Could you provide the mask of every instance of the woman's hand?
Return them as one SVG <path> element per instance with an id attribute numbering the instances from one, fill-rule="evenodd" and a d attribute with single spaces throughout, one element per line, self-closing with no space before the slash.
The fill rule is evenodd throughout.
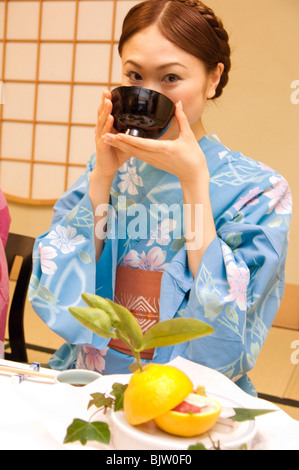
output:
<path id="1" fill-rule="evenodd" d="M 158 168 L 173 174 L 179 178 L 183 193 L 185 228 L 185 235 L 189 267 L 194 277 L 195 277 L 204 252 L 215 237 L 216 232 L 209 194 L 209 174 L 206 159 L 195 137 L 180 103 L 176 107 L 176 117 L 179 128 L 179 136 L 174 140 L 155 140 L 140 138 L 123 134 L 114 134 L 108 133 L 104 138 L 105 142 L 118 150 L 129 154 Z"/>
<path id="2" fill-rule="evenodd" d="M 103 92 L 102 100 L 98 110 L 98 117 L 95 132 L 96 154 L 97 154 L 95 170 L 96 175 L 102 178 L 113 179 L 120 166 L 128 159 L 130 155 L 120 149 L 112 147 L 104 142 L 103 136 L 107 133 L 113 133 L 113 122 L 112 109 L 111 92 L 107 90 Z"/>
<path id="3" fill-rule="evenodd" d="M 89 196 L 94 210 L 95 238 L 96 261 L 98 260 L 102 252 L 106 226 L 111 187 L 116 173 L 121 165 L 128 159 L 130 155 L 120 149 L 114 148 L 104 142 L 103 137 L 107 132 L 112 133 L 113 129 L 112 103 L 111 98 L 111 92 L 105 91 L 103 94 L 101 103 L 98 110 L 98 117 L 95 132 L 96 154 L 96 162 L 95 167 L 91 173 L 90 178 Z"/>
<path id="4" fill-rule="evenodd" d="M 176 106 L 176 111 L 175 115 L 179 126 L 179 136 L 174 140 L 150 139 L 140 138 L 124 134 L 117 134 L 107 133 L 104 137 L 104 142 L 116 150 L 135 157 L 165 171 L 173 174 L 178 177 L 182 185 L 191 184 L 200 180 L 210 180 L 205 157 L 197 141 L 189 124 L 187 117 L 183 111 L 180 101 Z"/>

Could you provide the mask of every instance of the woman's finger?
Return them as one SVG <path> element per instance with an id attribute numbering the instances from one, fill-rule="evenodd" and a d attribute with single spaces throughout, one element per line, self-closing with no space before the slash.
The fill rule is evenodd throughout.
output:
<path id="1" fill-rule="evenodd" d="M 169 158 L 169 155 L 172 153 L 169 147 L 173 144 L 168 141 L 161 141 L 149 139 L 141 138 L 124 134 L 114 134 L 108 133 L 103 136 L 104 142 L 109 145 L 130 155 L 149 163 L 155 164 L 157 162 Z"/>
<path id="2" fill-rule="evenodd" d="M 104 141 L 109 144 L 137 158 L 141 159 L 146 162 L 151 162 L 157 155 L 161 158 L 165 152 L 165 141 L 161 142 L 155 140 L 136 137 L 123 134 L 111 134 L 109 133 L 104 135 Z"/>
<path id="3" fill-rule="evenodd" d="M 106 122 L 103 128 L 103 134 L 105 134 L 111 132 L 113 127 L 114 121 L 114 119 L 112 115 L 110 113 L 107 118 Z"/>
<path id="4" fill-rule="evenodd" d="M 102 112 L 103 112 L 105 100 L 107 99 L 111 99 L 111 92 L 110 94 L 109 90 L 104 90 L 102 94 L 102 96 L 100 104 L 98 108 L 98 112 L 97 117 L 99 118 Z"/>
<path id="5" fill-rule="evenodd" d="M 105 97 L 102 107 L 101 112 L 99 112 L 96 128 L 98 134 L 102 134 L 106 132 L 110 132 L 112 128 L 110 124 L 107 127 L 107 122 L 108 120 L 111 124 L 111 118 L 113 119 L 111 115 L 112 109 L 112 104 L 110 100 L 106 98 Z"/>
<path id="6" fill-rule="evenodd" d="M 184 112 L 183 107 L 181 102 L 180 100 L 177 104 L 176 102 L 175 116 L 177 120 L 181 136 L 188 136 L 191 132 L 193 136 L 193 134 L 187 117 L 185 113 Z"/>

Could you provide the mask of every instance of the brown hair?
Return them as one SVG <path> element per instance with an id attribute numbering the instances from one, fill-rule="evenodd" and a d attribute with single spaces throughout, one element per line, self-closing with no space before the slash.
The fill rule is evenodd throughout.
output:
<path id="1" fill-rule="evenodd" d="M 158 26 L 162 34 L 171 42 L 204 62 L 208 72 L 215 69 L 218 63 L 223 63 L 224 67 L 220 82 L 216 90 L 214 98 L 219 97 L 228 81 L 228 74 L 231 67 L 230 52 L 230 48 L 227 33 L 223 26 L 222 22 L 211 9 L 198 0 L 147 0 L 138 4 L 131 9 L 125 18 L 122 32 L 119 43 L 119 53 L 121 57 L 123 47 L 126 41 L 136 33 L 154 24 Z"/>

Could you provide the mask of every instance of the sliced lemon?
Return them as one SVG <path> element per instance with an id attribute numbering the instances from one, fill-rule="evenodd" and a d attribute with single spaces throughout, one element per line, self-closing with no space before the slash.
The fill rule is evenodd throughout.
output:
<path id="1" fill-rule="evenodd" d="M 216 423 L 221 412 L 221 405 L 215 400 L 205 396 L 201 396 L 191 392 L 187 397 L 179 406 L 156 417 L 154 420 L 158 427 L 168 433 L 179 436 L 190 437 L 196 436 L 204 433 L 211 429 Z"/>

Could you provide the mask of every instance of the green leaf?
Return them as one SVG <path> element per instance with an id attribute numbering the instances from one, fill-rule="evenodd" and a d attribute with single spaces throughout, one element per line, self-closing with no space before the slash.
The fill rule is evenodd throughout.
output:
<path id="1" fill-rule="evenodd" d="M 200 443 L 195 443 L 197 444 L 191 445 L 187 448 L 189 449 L 187 450 L 207 450 L 207 449 L 204 444 Z"/>
<path id="2" fill-rule="evenodd" d="M 107 397 L 105 394 L 101 393 L 93 393 L 95 394 L 91 394 L 92 400 L 90 400 L 88 405 L 88 409 L 92 406 L 94 406 L 98 408 L 107 407 L 111 408 L 114 402 L 114 399 L 110 397 Z"/>
<path id="3" fill-rule="evenodd" d="M 83 250 L 80 250 L 78 254 L 80 259 L 83 263 L 88 264 L 92 262 L 92 260 L 89 254 Z"/>
<path id="4" fill-rule="evenodd" d="M 110 433 L 109 428 L 107 423 L 101 422 L 92 422 L 90 423 L 80 419 L 74 419 L 71 425 L 67 429 L 67 433 L 64 439 L 64 443 L 69 443 L 77 441 L 80 441 L 83 446 L 89 441 L 95 441 L 106 444 L 109 444 L 110 440 Z"/>
<path id="5" fill-rule="evenodd" d="M 276 411 L 277 410 L 257 409 L 236 408 L 233 408 L 235 413 L 236 414 L 228 418 L 234 421 L 241 422 L 254 419 L 257 415 L 258 416 Z"/>
<path id="6" fill-rule="evenodd" d="M 242 243 L 242 234 L 238 233 L 231 233 L 226 237 L 225 242 L 226 243 L 231 247 L 232 251 L 238 250 L 237 249 Z"/>
<path id="7" fill-rule="evenodd" d="M 82 293 L 82 298 L 86 304 L 90 306 L 91 307 L 98 308 L 104 310 L 110 317 L 112 324 L 113 328 L 121 328 L 121 323 L 119 318 L 112 304 L 106 299 L 96 294 L 84 293 L 83 295 Z"/>
<path id="8" fill-rule="evenodd" d="M 242 212 L 238 212 L 240 213 L 237 213 L 233 220 L 234 220 L 235 223 L 241 223 L 244 217 Z"/>
<path id="9" fill-rule="evenodd" d="M 239 318 L 238 314 L 234 308 L 230 305 L 228 305 L 225 310 L 227 318 L 231 321 L 238 325 L 239 323 Z"/>
<path id="10" fill-rule="evenodd" d="M 246 443 L 242 444 L 238 449 L 239 451 L 242 450 L 248 450 L 248 447 Z"/>
<path id="11" fill-rule="evenodd" d="M 57 303 L 58 301 L 58 299 L 45 287 L 41 285 L 39 285 L 36 294 L 37 292 L 38 297 L 39 297 L 43 300 L 48 303 Z"/>
<path id="12" fill-rule="evenodd" d="M 128 385 L 126 383 L 125 385 L 120 383 L 114 383 L 112 387 L 111 395 L 112 394 L 115 398 L 114 403 L 114 411 L 118 411 L 122 409 L 123 409 L 123 405 L 124 395 L 126 389 Z"/>
<path id="13" fill-rule="evenodd" d="M 111 337 L 123 339 L 132 350 L 138 363 L 138 356 L 141 350 L 152 348 L 172 345 L 192 340 L 213 333 L 212 327 L 198 320 L 189 318 L 176 318 L 158 323 L 149 329 L 144 336 L 140 326 L 134 315 L 126 308 L 108 299 L 103 298 L 94 294 L 88 294 L 84 293 L 81 298 L 91 307 L 72 307 L 68 309 L 74 317 L 86 327 L 98 335 L 107 338 Z"/>
<path id="14" fill-rule="evenodd" d="M 133 345 L 136 349 L 140 349 L 142 345 L 143 339 L 143 334 L 140 326 L 137 320 L 133 314 L 126 308 L 108 299 L 106 299 L 113 308 L 117 315 L 121 323 L 121 328 L 128 336 L 131 340 Z"/>
<path id="15" fill-rule="evenodd" d="M 111 188 L 110 194 L 115 197 L 118 198 L 120 194 L 121 193 L 119 193 L 116 191 L 112 189 Z"/>
<path id="16" fill-rule="evenodd" d="M 282 222 L 282 217 L 278 217 L 273 220 L 271 220 L 268 224 L 269 227 L 274 228 L 281 226 Z"/>
<path id="17" fill-rule="evenodd" d="M 39 285 L 39 279 L 36 275 L 32 274 L 31 276 L 30 283 L 34 289 L 37 289 Z"/>
<path id="18" fill-rule="evenodd" d="M 141 349 L 146 349 L 172 345 L 188 341 L 213 333 L 213 328 L 210 326 L 198 320 L 189 318 L 174 318 L 174 319 L 163 321 L 156 324 L 146 331 Z"/>
<path id="19" fill-rule="evenodd" d="M 82 296 L 83 300 L 89 305 L 103 310 L 111 317 L 112 326 L 122 333 L 122 336 L 126 336 L 127 340 L 132 342 L 133 346 L 137 349 L 140 349 L 143 339 L 143 334 L 140 326 L 137 320 L 131 312 L 126 308 L 106 298 L 106 299 L 97 295 L 84 293 Z"/>
<path id="20" fill-rule="evenodd" d="M 129 369 L 131 373 L 133 373 L 138 370 L 140 370 L 140 365 L 136 362 L 134 362 L 128 366 L 128 371 Z"/>
<path id="21" fill-rule="evenodd" d="M 204 305 L 204 310 L 206 319 L 207 318 L 213 319 L 220 315 L 221 312 L 223 308 L 223 304 L 221 302 L 217 301 L 212 301 L 210 302 L 206 302 Z"/>
<path id="22" fill-rule="evenodd" d="M 180 238 L 175 240 L 172 245 L 171 248 L 172 251 L 179 251 L 184 245 L 186 241 L 185 237 L 183 236 Z"/>
<path id="23" fill-rule="evenodd" d="M 109 338 L 114 335 L 111 329 L 112 325 L 111 320 L 108 314 L 104 311 L 100 309 L 95 308 L 83 307 L 72 307 L 68 309 L 72 315 L 84 326 L 93 332 L 97 335 L 105 338 Z"/>
<path id="24" fill-rule="evenodd" d="M 77 215 L 78 209 L 78 205 L 76 206 L 68 213 L 67 212 L 66 219 L 67 223 L 71 223 L 69 222 Z"/>

